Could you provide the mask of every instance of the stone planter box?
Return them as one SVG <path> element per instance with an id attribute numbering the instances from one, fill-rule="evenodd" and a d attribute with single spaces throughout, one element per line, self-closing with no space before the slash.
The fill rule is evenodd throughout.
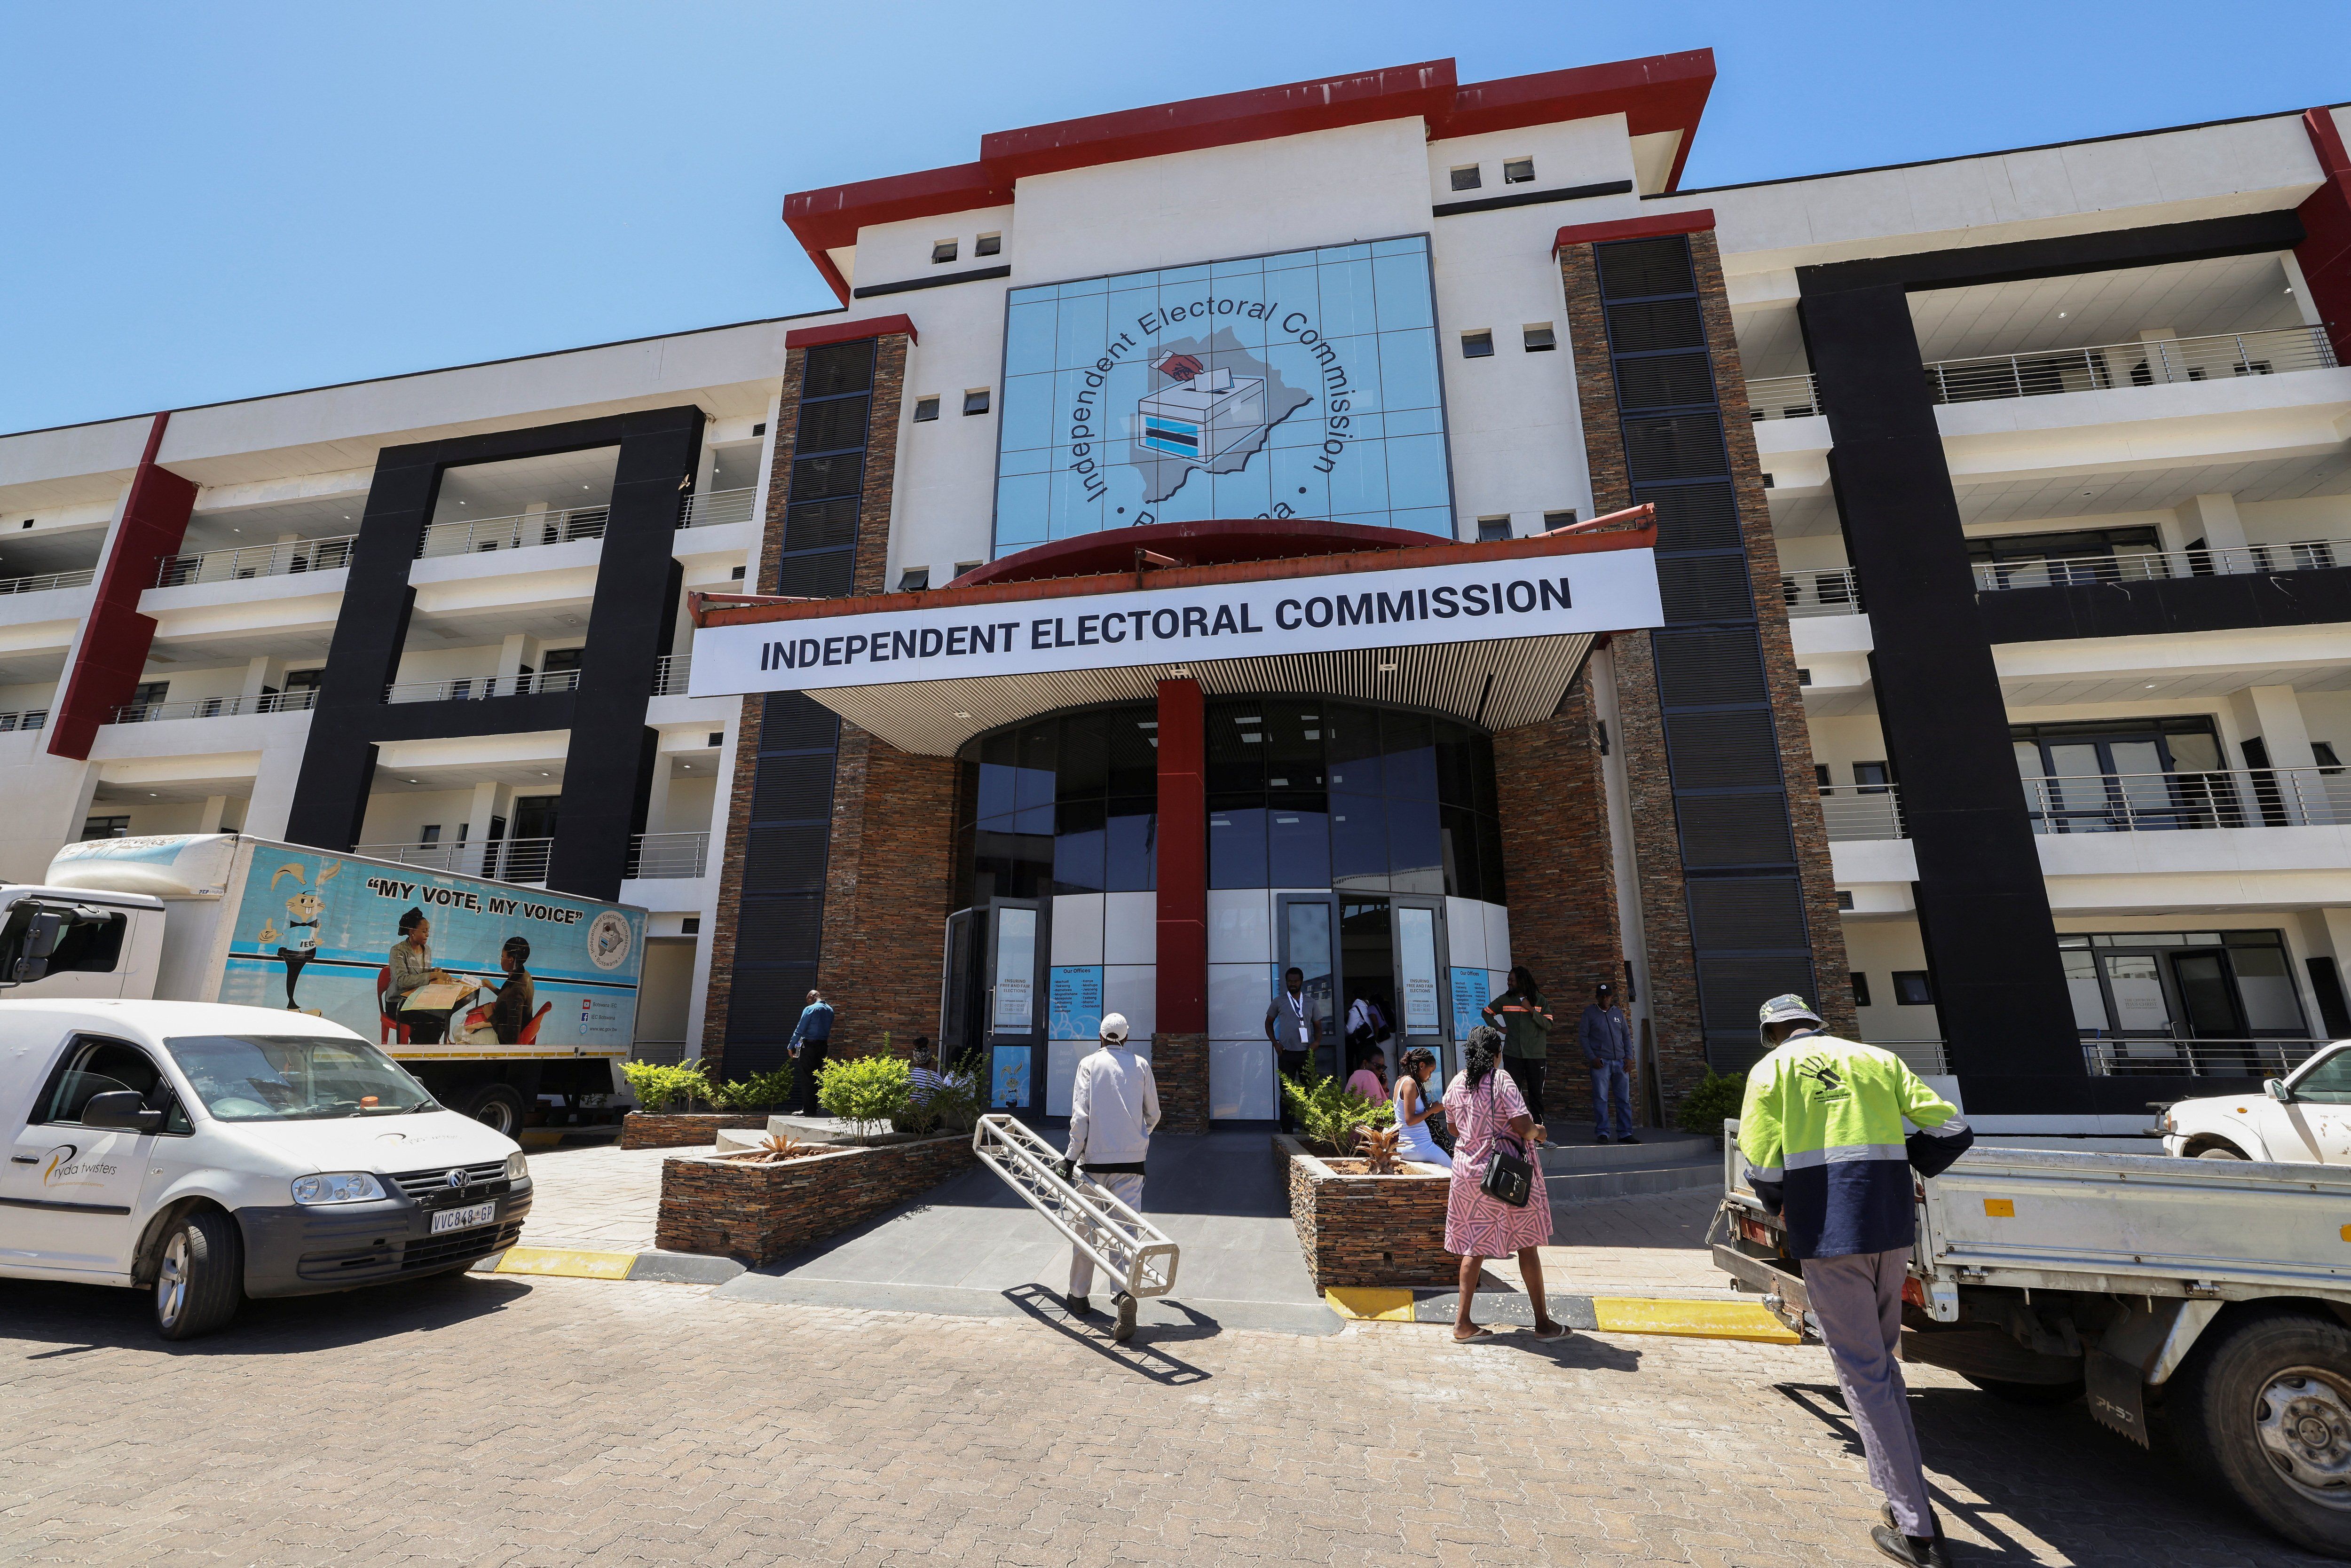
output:
<path id="1" fill-rule="evenodd" d="M 1296 1138 L 1276 1135 L 1274 1157 L 1286 1164 L 1291 1216 L 1309 1270 L 1318 1290 L 1336 1286 L 1445 1287 L 1458 1283 L 1459 1260 L 1444 1249 L 1444 1228 L 1451 1179 L 1446 1173 L 1370 1176 L 1363 1160 L 1326 1160 L 1309 1154 Z"/>
<path id="2" fill-rule="evenodd" d="M 768 1120 L 767 1113 L 684 1113 L 636 1112 L 628 1113 L 622 1124 L 620 1148 L 633 1149 L 707 1146 L 714 1144 L 720 1129 L 766 1131 Z"/>
<path id="3" fill-rule="evenodd" d="M 661 1249 L 729 1257 L 755 1268 L 867 1220 L 977 1162 L 968 1136 L 957 1135 L 872 1147 L 846 1146 L 774 1164 L 726 1155 L 674 1156 L 664 1161 L 655 1240 Z"/>

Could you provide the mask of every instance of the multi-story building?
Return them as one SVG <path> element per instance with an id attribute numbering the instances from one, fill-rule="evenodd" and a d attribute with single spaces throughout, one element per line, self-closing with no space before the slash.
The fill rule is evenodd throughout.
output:
<path id="1" fill-rule="evenodd" d="M 19 807 L 0 828 L 0 873 L 29 877 L 71 836 L 238 826 L 648 904 L 660 959 L 642 1034 L 748 1068 L 775 1060 L 808 985 L 833 989 L 845 1042 L 985 1049 L 1007 1098 L 1055 1111 L 1092 1014 L 1127 1013 L 1186 1121 L 1272 1113 L 1267 1007 L 1291 964 L 1335 1034 L 1360 996 L 1409 1040 L 1452 1045 L 1511 965 L 1531 966 L 1567 1017 L 1603 977 L 1630 993 L 1654 1111 L 1701 1072 L 1750 1058 L 1756 1002 L 1781 988 L 1814 993 L 1831 1021 L 1946 1074 L 1992 1127 L 2137 1130 L 2149 1103 L 2271 1068 L 2350 1028 L 2340 974 L 2351 916 L 2351 170 L 2335 108 L 1704 192 L 1678 188 L 1714 70 L 1704 52 L 1466 85 L 1445 61 L 986 135 L 976 162 L 790 196 L 784 217 L 841 301 L 820 315 L 1 439 L 1 754 Z M 1483 632 L 1414 597 L 1447 572 L 1491 575 L 1498 616 Z M 1317 576 L 1391 592 L 1374 632 L 1311 618 Z M 1264 598 L 1267 642 L 1216 642 L 1215 596 Z M 789 597 L 711 612 L 694 676 L 685 591 Z M 1559 529 L 1646 503 L 1655 534 Z M 1552 1098 L 1581 1100 L 1563 1029 Z M 1583 595 L 1555 620 L 1533 577 Z M 899 627 L 893 668 L 868 633 Z"/>

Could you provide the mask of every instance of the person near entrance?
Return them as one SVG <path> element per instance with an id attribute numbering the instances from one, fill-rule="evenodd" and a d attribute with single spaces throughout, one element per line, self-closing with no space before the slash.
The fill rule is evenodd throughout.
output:
<path id="1" fill-rule="evenodd" d="M 1265 1019 L 1266 1034 L 1276 1053 L 1277 1080 L 1274 1085 L 1280 1129 L 1286 1134 L 1293 1129 L 1293 1116 L 1280 1081 L 1301 1077 L 1321 1040 L 1319 1015 L 1303 993 L 1304 971 L 1293 966 L 1284 972 L 1284 988 L 1270 1002 Z"/>
<path id="2" fill-rule="evenodd" d="M 1578 1024 L 1578 1041 L 1592 1078 L 1597 1144 L 1638 1142 L 1632 1130 L 1629 1068 L 1632 1058 L 1631 1030 L 1628 1018 L 1614 998 L 1613 985 L 1604 980 L 1595 987 L 1593 1001 L 1584 1009 Z"/>
<path id="3" fill-rule="evenodd" d="M 1435 1139 L 1436 1124 L 1443 1116 L 1442 1103 L 1431 1100 L 1426 1087 L 1437 1065 L 1435 1054 L 1426 1047 L 1414 1047 L 1406 1051 L 1400 1061 L 1395 1095 L 1395 1124 L 1399 1132 L 1396 1158 L 1450 1168 L 1452 1157 Z"/>
<path id="4" fill-rule="evenodd" d="M 1951 1559 L 1931 1509 L 1898 1358 L 1903 1287 L 1915 1235 L 1913 1171 L 1931 1180 L 1970 1145 L 1974 1135 L 1957 1112 L 1889 1051 L 1834 1037 L 1803 998 L 1789 993 L 1764 1002 L 1758 1017 L 1765 1055 L 1747 1075 L 1738 1135 L 1746 1177 L 1768 1208 L 1785 1217 L 1790 1249 L 1802 1262 L 1803 1283 L 1865 1453 L 1869 1478 L 1886 1498 L 1884 1523 L 1872 1529 L 1873 1542 L 1886 1558 L 1919 1568 L 1948 1568 Z"/>
<path id="5" fill-rule="evenodd" d="M 1524 965 L 1510 968 L 1509 988 L 1484 1007 L 1481 1013 L 1488 1024 L 1500 1030 L 1504 1039 L 1503 1063 L 1531 1114 L 1541 1114 L 1544 1071 L 1549 1046 L 1549 1032 L 1555 1020 L 1544 1008 L 1538 982 Z"/>
<path id="6" fill-rule="evenodd" d="M 1100 1047 L 1079 1063 L 1072 1086 L 1070 1132 L 1062 1170 L 1067 1180 L 1073 1168 L 1138 1214 L 1142 1211 L 1146 1159 L 1151 1134 L 1161 1115 L 1151 1063 L 1130 1048 L 1128 1022 L 1122 1014 L 1111 1013 L 1100 1023 Z M 1088 1314 L 1095 1262 L 1086 1251 L 1073 1243 L 1066 1302 L 1072 1314 Z M 1117 1313 L 1113 1339 L 1122 1343 L 1133 1337 L 1137 1303 L 1123 1291 L 1115 1292 Z"/>
<path id="7" fill-rule="evenodd" d="M 1552 1238 L 1552 1218 L 1538 1150 L 1545 1136 L 1521 1100 L 1517 1083 L 1499 1065 L 1506 1040 L 1500 1030 L 1486 1025 L 1472 1030 L 1464 1045 L 1464 1067 L 1446 1092 L 1446 1113 L 1457 1134 L 1445 1228 L 1445 1249 L 1460 1259 L 1454 1337 L 1458 1343 L 1491 1337 L 1492 1331 L 1476 1323 L 1470 1314 L 1484 1260 L 1515 1256 L 1534 1312 L 1536 1341 L 1549 1343 L 1563 1339 L 1569 1331 L 1550 1318 L 1540 1248 Z M 1514 1155 L 1531 1165 L 1531 1190 L 1523 1206 L 1515 1207 L 1483 1190 L 1487 1168 L 1499 1151 Z"/>
<path id="8" fill-rule="evenodd" d="M 819 988 L 808 991 L 806 1003 L 788 1044 L 788 1053 L 797 1064 L 800 1103 L 799 1113 L 812 1116 L 820 1113 L 818 1079 L 827 1057 L 835 1014 Z"/>

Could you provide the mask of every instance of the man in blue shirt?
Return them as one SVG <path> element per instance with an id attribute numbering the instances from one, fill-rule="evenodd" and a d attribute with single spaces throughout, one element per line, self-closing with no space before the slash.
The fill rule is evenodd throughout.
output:
<path id="1" fill-rule="evenodd" d="M 1593 1081 L 1597 1144 L 1638 1142 L 1632 1130 L 1629 1078 L 1632 1047 L 1629 1019 L 1614 1001 L 1613 987 L 1604 980 L 1595 987 L 1594 1001 L 1584 1009 L 1579 1021 L 1579 1042 Z"/>
<path id="2" fill-rule="evenodd" d="M 814 1115 L 821 1113 L 818 1100 L 818 1077 L 827 1057 L 835 1014 L 820 989 L 810 989 L 787 1049 L 798 1066 L 800 1114 Z"/>

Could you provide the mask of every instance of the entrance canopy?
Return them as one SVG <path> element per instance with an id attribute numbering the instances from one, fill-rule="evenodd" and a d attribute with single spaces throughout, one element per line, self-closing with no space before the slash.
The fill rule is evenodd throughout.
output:
<path id="1" fill-rule="evenodd" d="M 1158 680 L 1186 675 L 1209 695 L 1282 692 L 1357 698 L 1430 708 L 1499 730 L 1541 721 L 1553 713 L 1597 635 L 1662 623 L 1650 511 L 1646 506 L 1570 531 L 1480 544 L 1437 543 L 1398 530 L 1292 521 L 1167 524 L 1043 546 L 977 570 L 945 589 L 809 601 L 698 594 L 690 692 L 697 696 L 798 690 L 904 752 L 949 756 L 975 735 L 1057 709 L 1153 697 Z"/>

